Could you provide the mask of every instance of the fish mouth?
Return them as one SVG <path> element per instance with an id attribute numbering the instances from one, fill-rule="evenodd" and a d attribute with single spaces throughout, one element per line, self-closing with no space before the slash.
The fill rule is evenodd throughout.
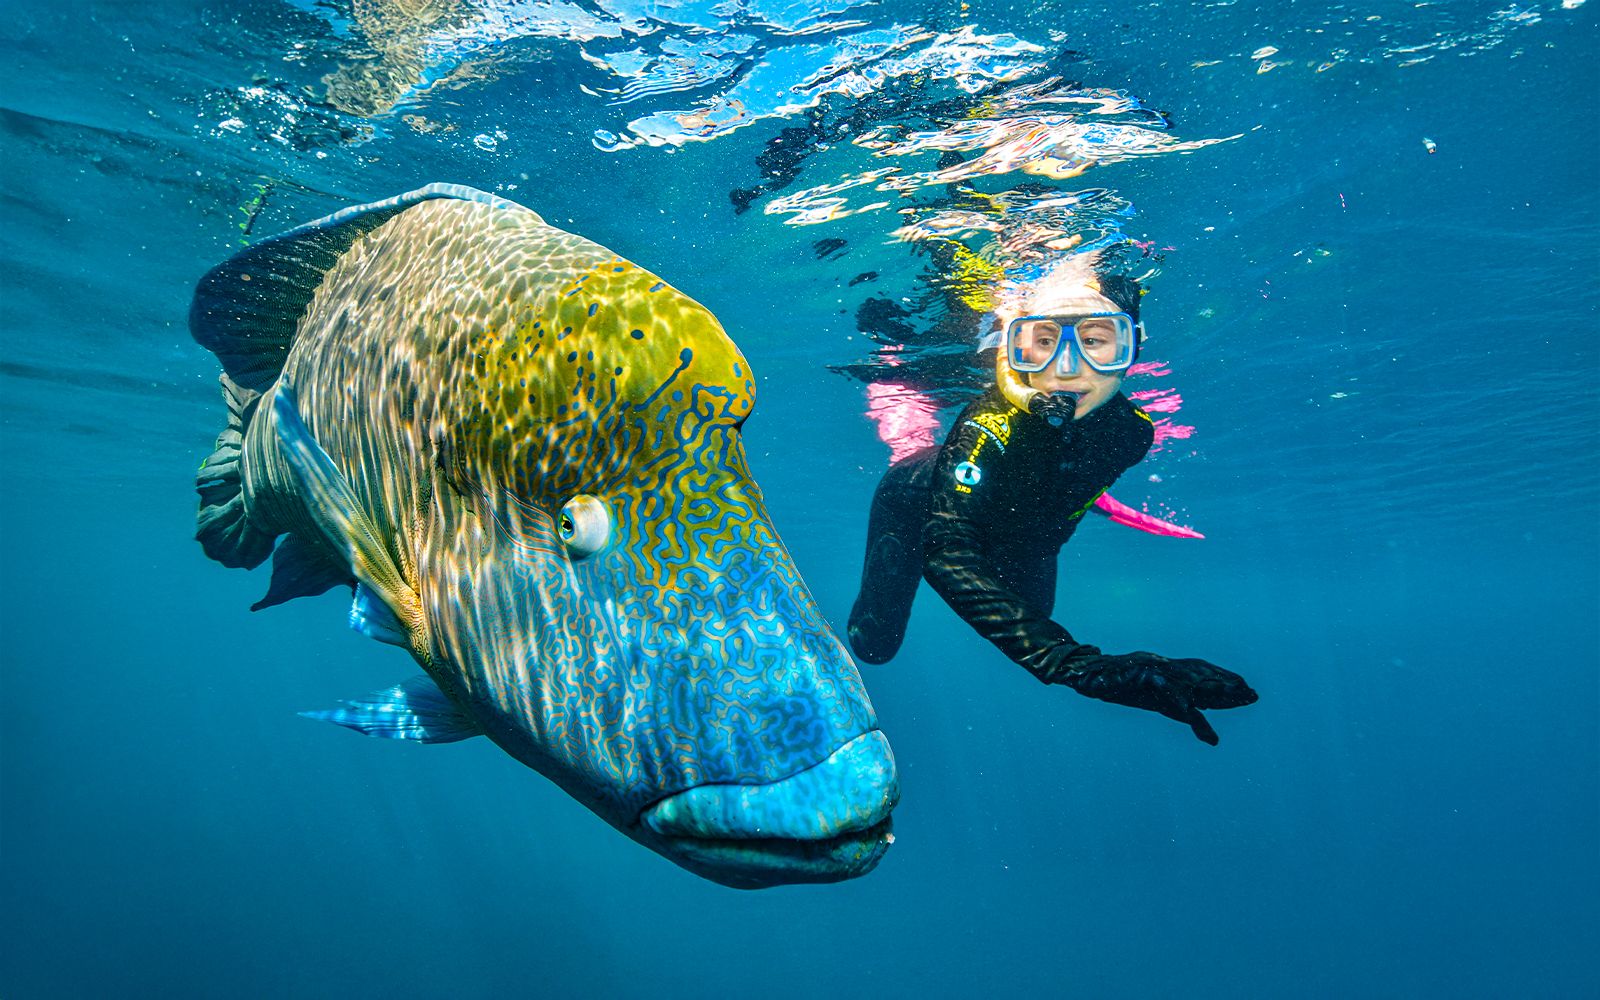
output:
<path id="1" fill-rule="evenodd" d="M 783 884 L 833 882 L 858 877 L 873 869 L 893 841 L 890 814 L 898 801 L 899 789 L 892 752 L 882 732 L 872 729 L 841 746 L 824 760 L 787 778 L 760 785 L 730 784 L 696 786 L 653 803 L 640 814 L 640 822 L 668 857 L 699 875 L 735 888 L 761 888 Z"/>

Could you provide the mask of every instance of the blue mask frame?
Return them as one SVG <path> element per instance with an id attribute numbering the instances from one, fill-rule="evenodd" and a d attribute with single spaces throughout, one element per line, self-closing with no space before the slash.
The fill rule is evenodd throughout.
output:
<path id="1" fill-rule="evenodd" d="M 1106 374 L 1123 374 L 1136 363 L 1144 333 L 1143 326 L 1125 312 L 1098 312 L 1085 314 L 1039 314 L 1020 317 L 1011 321 L 1006 328 L 1005 347 L 1012 370 L 1027 374 L 1042 372 L 1054 364 L 1061 375 L 1077 373 L 1080 361 L 1094 371 Z M 1115 339 L 1114 350 L 1109 361 L 1098 361 L 1083 343 L 1079 323 L 1090 319 L 1111 321 Z M 1032 340 L 1026 325 L 1040 322 L 1052 323 L 1058 327 L 1056 344 L 1052 352 L 1040 362 L 1027 358 Z"/>

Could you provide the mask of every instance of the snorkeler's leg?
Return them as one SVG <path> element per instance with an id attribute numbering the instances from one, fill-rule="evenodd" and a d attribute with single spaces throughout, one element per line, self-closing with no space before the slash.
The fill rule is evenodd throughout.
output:
<path id="1" fill-rule="evenodd" d="M 931 466 L 935 453 L 914 455 L 890 468 L 876 490 L 869 517 L 867 542 L 860 591 L 851 611 L 847 631 L 850 646 L 858 659 L 870 664 L 883 664 L 894 657 L 902 643 L 922 571 L 922 527 L 927 515 L 928 499 L 926 470 L 921 465 Z"/>

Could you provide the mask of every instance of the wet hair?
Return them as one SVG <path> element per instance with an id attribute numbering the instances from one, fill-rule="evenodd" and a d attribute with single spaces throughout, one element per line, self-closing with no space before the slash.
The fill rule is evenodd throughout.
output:
<path id="1" fill-rule="evenodd" d="M 1120 274 L 1101 273 L 1096 276 L 1101 294 L 1137 322 L 1139 317 L 1140 298 L 1142 294 L 1141 286 L 1136 279 Z"/>

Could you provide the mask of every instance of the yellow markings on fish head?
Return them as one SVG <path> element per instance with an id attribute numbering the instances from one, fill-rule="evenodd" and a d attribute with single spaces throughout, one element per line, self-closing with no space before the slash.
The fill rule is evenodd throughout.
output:
<path id="1" fill-rule="evenodd" d="M 754 408 L 755 385 L 747 362 L 709 311 L 650 273 L 620 258 L 608 257 L 560 279 L 530 288 L 504 312 L 503 323 L 482 328 L 468 353 L 470 392 L 464 401 L 466 446 L 506 485 L 528 501 L 558 503 L 576 493 L 608 494 L 663 456 L 686 450 L 717 452 L 717 464 L 743 471 L 743 454 L 732 455 L 733 430 Z"/>

